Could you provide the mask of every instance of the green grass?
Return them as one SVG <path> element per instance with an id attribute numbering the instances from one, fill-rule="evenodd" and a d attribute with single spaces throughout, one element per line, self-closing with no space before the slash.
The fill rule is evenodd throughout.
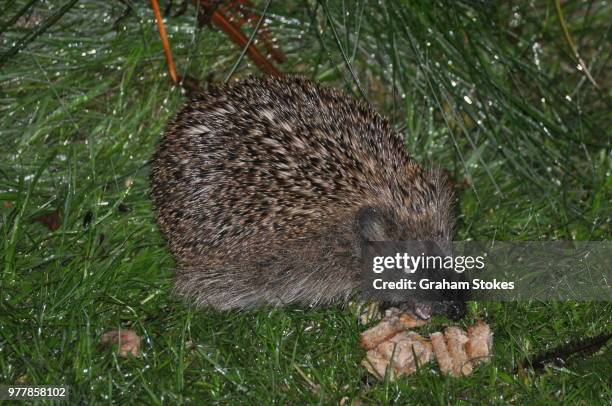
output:
<path id="1" fill-rule="evenodd" d="M 610 348 L 559 368 L 513 373 L 518 361 L 566 341 L 610 331 L 612 308 L 609 303 L 473 303 L 464 324 L 485 317 L 495 332 L 495 359 L 466 379 L 441 378 L 432 366 L 395 383 L 366 381 L 356 337 L 363 330 L 350 310 L 339 307 L 316 310 L 293 308 L 224 313 L 193 309 L 171 294 L 172 261 L 155 226 L 148 197 L 147 162 L 166 121 L 185 99 L 170 83 L 148 2 L 81 0 L 40 36 L 37 31 L 61 12 L 60 6 L 35 1 L 20 20 L 10 21 L 29 1 L 19 0 L 0 4 L 0 239 L 2 263 L 0 282 L 0 383 L 71 385 L 73 402 L 237 404 L 336 404 L 345 396 L 370 404 L 388 403 L 611 404 Z M 459 182 L 467 179 L 469 186 L 460 193 L 458 239 L 540 240 L 555 239 L 606 240 L 610 237 L 612 189 L 610 153 L 611 122 L 610 59 L 612 7 L 604 1 L 563 1 L 564 15 L 571 35 L 600 89 L 596 89 L 579 69 L 563 34 L 553 1 L 504 3 L 475 1 L 447 2 L 411 1 L 374 3 L 344 0 L 320 4 L 312 1 L 272 2 L 269 12 L 271 30 L 288 57 L 281 70 L 305 75 L 358 96 L 362 93 L 406 135 L 407 147 L 416 158 L 441 164 Z M 241 52 L 220 32 L 195 28 L 195 11 L 191 7 L 185 15 L 166 19 L 179 71 L 206 81 L 208 75 L 223 81 Z M 103 332 L 119 328 L 134 328 L 143 338 L 143 357 L 124 360 L 98 343 Z M 60 211 L 61 227 L 52 232 L 34 219 Z M 245 59 L 234 76 L 242 77 L 256 70 Z"/>

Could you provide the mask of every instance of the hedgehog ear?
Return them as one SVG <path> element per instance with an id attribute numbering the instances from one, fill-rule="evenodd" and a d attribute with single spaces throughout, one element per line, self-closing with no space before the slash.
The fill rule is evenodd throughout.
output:
<path id="1" fill-rule="evenodd" d="M 383 213 L 379 210 L 369 205 L 358 210 L 355 217 L 356 231 L 362 241 L 387 241 L 389 238 L 387 227 L 387 221 Z"/>

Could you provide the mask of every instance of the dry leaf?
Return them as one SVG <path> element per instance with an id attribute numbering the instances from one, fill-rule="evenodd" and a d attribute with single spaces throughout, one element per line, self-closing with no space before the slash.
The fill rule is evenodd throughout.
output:
<path id="1" fill-rule="evenodd" d="M 117 354 L 122 357 L 132 356 L 136 357 L 140 356 L 140 352 L 141 338 L 132 330 L 114 330 L 106 332 L 102 335 L 100 340 L 102 344 L 109 344 L 118 345 Z"/>
<path id="2" fill-rule="evenodd" d="M 61 225 L 61 214 L 59 210 L 56 210 L 48 214 L 35 218 L 34 221 L 39 222 L 51 231 L 56 231 Z"/>

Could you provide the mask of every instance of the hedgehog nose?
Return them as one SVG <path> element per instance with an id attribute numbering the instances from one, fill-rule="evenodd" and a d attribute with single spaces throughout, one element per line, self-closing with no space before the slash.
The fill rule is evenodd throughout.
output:
<path id="1" fill-rule="evenodd" d="M 450 304 L 448 311 L 448 316 L 451 320 L 456 321 L 461 319 L 465 316 L 467 311 L 465 302 L 464 302 L 455 301 Z"/>

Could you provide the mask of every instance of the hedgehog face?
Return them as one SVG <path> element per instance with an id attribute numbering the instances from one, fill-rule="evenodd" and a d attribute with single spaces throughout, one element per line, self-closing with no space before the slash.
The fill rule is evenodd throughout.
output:
<path id="1" fill-rule="evenodd" d="M 438 256 L 444 257 L 452 254 L 451 238 L 452 220 L 450 213 L 451 194 L 445 191 L 440 192 L 429 190 L 430 201 L 421 199 L 418 209 L 413 204 L 402 211 L 385 207 L 364 207 L 357 212 L 355 222 L 361 245 L 376 242 L 389 242 L 391 251 L 406 252 L 407 247 L 416 252 L 412 255 Z M 431 290 L 431 291 L 408 294 L 402 291 L 394 292 L 389 304 L 411 311 L 422 319 L 427 319 L 434 315 L 444 315 L 455 320 L 465 316 L 465 295 L 463 291 Z M 450 282 L 463 280 L 463 274 L 436 269 L 418 269 L 418 276 L 435 282 L 444 279 Z M 408 245 L 401 242 L 411 242 Z"/>

